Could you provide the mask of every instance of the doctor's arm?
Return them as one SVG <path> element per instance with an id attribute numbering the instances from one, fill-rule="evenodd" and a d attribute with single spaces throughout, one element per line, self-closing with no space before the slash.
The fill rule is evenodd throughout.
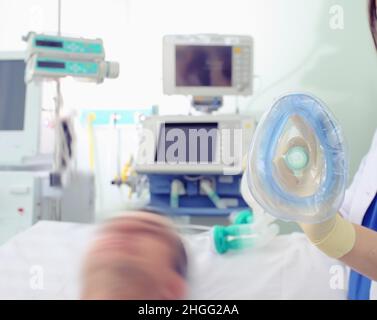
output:
<path id="1" fill-rule="evenodd" d="M 303 230 L 313 244 L 319 248 L 323 252 L 330 257 L 337 259 L 341 261 L 353 269 L 366 276 L 372 280 L 377 281 L 377 232 L 351 223 L 338 214 L 337 216 L 323 223 L 314 225 L 300 224 Z"/>
<path id="2" fill-rule="evenodd" d="M 377 281 L 377 232 L 375 232 L 362 226 L 354 225 L 356 235 L 356 239 L 355 244 L 353 248 L 350 252 L 340 259 L 343 262 L 349 266 L 353 269 L 375 281 Z"/>
<path id="3" fill-rule="evenodd" d="M 314 225 L 299 224 L 312 243 L 330 257 L 338 259 L 353 269 L 373 280 L 377 281 L 377 233 L 370 229 L 348 222 L 347 218 L 350 214 L 353 201 L 359 201 L 356 191 L 360 189 L 362 185 L 363 177 L 370 174 L 366 168 L 367 158 L 375 152 L 377 143 L 377 132 L 373 141 L 371 150 L 363 159 L 351 185 L 346 192 L 345 198 L 341 209 L 340 210 L 341 214 L 337 214 L 335 217 L 322 223 Z M 359 216 L 363 216 L 365 212 L 360 212 Z"/>

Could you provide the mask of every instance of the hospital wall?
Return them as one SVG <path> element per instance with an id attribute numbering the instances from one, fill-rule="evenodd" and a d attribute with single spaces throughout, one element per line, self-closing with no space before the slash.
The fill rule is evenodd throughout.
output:
<path id="1" fill-rule="evenodd" d="M 223 112 L 234 112 L 236 103 L 242 111 L 258 118 L 281 94 L 294 91 L 311 92 L 327 103 L 342 125 L 349 146 L 351 177 L 355 172 L 362 157 L 368 149 L 373 133 L 377 126 L 377 56 L 369 29 L 366 0 L 205 0 L 95 0 L 67 0 L 63 2 L 62 30 L 64 34 L 88 37 L 99 37 L 104 40 L 108 59 L 121 62 L 121 74 L 119 79 L 106 82 L 98 87 L 69 80 L 63 83 L 64 106 L 75 110 L 101 108 L 143 108 L 158 104 L 162 113 L 178 114 L 188 112 L 189 102 L 185 97 L 167 97 L 162 95 L 162 35 L 172 33 L 208 33 L 251 34 L 255 40 L 255 95 L 246 99 L 226 99 Z M 57 28 L 57 1 L 45 0 L 0 0 L 0 51 L 22 50 L 24 46 L 20 38 L 29 31 L 55 32 Z M 118 151 L 114 131 L 102 129 L 96 132 L 99 180 L 98 191 L 102 196 L 101 211 L 124 207 L 123 197 L 109 183 L 114 176 L 115 164 Z M 125 159 L 136 146 L 126 137 L 134 133 L 131 129 L 123 132 L 124 147 L 121 157 Z M 79 141 L 81 153 L 81 165 L 86 167 L 87 138 L 83 136 Z M 47 86 L 43 108 L 53 109 L 51 86 Z M 83 129 L 80 134 L 87 135 Z"/>

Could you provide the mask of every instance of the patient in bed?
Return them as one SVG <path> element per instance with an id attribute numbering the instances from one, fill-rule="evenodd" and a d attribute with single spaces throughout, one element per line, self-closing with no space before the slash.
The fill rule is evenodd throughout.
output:
<path id="1" fill-rule="evenodd" d="M 101 227 L 84 256 L 84 261 L 80 286 L 80 298 L 85 299 L 115 299 L 132 300 L 137 299 L 158 300 L 197 299 L 212 300 L 229 299 L 344 299 L 346 286 L 335 290 L 330 287 L 332 271 L 336 262 L 326 257 L 309 243 L 303 234 L 293 234 L 279 237 L 268 246 L 249 254 L 240 254 L 218 255 L 211 250 L 211 243 L 208 237 L 198 236 L 186 237 L 178 236 L 171 221 L 159 215 L 143 212 L 136 213 L 112 220 Z M 185 242 L 185 249 L 182 243 L 182 238 Z"/>
<path id="2" fill-rule="evenodd" d="M 168 300 L 184 298 L 186 291 L 187 256 L 183 245 L 169 220 L 154 214 L 143 212 L 138 212 L 134 214 L 112 220 L 102 227 L 87 255 L 84 263 L 81 299 L 139 299 Z"/>
<path id="3" fill-rule="evenodd" d="M 137 213 L 137 217 L 125 217 L 114 220 L 100 227 L 88 225 L 43 221 L 16 236 L 0 247 L 0 299 L 140 299 L 179 299 L 183 297 L 190 300 L 257 299 L 279 300 L 284 299 L 346 299 L 347 282 L 342 283 L 339 278 L 339 272 L 343 271 L 338 262 L 327 257 L 314 247 L 302 233 L 277 236 L 269 245 L 246 254 L 238 253 L 219 255 L 212 250 L 213 245 L 210 237 L 203 234 L 192 234 L 182 233 L 180 237 L 184 243 L 186 251 L 168 221 L 158 216 L 141 213 Z"/>

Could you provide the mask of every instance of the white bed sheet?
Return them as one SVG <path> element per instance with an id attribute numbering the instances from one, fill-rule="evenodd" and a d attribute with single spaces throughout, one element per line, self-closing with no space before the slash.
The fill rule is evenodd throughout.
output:
<path id="1" fill-rule="evenodd" d="M 339 262 L 327 258 L 310 244 L 302 233 L 278 237 L 266 248 L 246 254 L 219 256 L 211 252 L 209 240 L 200 236 L 184 237 L 189 254 L 189 277 L 190 287 L 188 299 L 208 299 L 212 300 L 225 299 L 346 299 L 346 290 L 330 288 L 331 279 L 334 275 L 330 272 L 332 266 L 338 266 Z M 80 290 L 80 268 L 85 251 L 95 233 L 96 227 L 94 226 L 55 222 L 41 222 L 13 238 L 0 248 L 0 299 L 78 299 Z"/>

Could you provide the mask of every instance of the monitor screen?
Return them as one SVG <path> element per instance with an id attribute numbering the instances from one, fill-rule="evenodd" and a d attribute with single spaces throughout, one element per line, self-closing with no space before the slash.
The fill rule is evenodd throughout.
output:
<path id="1" fill-rule="evenodd" d="M 166 123 L 161 125 L 157 147 L 156 158 L 157 163 L 202 164 L 213 163 L 216 159 L 216 148 L 218 123 Z"/>
<path id="2" fill-rule="evenodd" d="M 25 64 L 23 60 L 0 60 L 0 131 L 22 131 L 24 127 L 25 105 L 26 87 L 24 80 Z"/>
<path id="3" fill-rule="evenodd" d="M 176 45 L 175 55 L 176 63 L 176 87 L 232 87 L 232 46 L 217 46 L 195 45 Z"/>

